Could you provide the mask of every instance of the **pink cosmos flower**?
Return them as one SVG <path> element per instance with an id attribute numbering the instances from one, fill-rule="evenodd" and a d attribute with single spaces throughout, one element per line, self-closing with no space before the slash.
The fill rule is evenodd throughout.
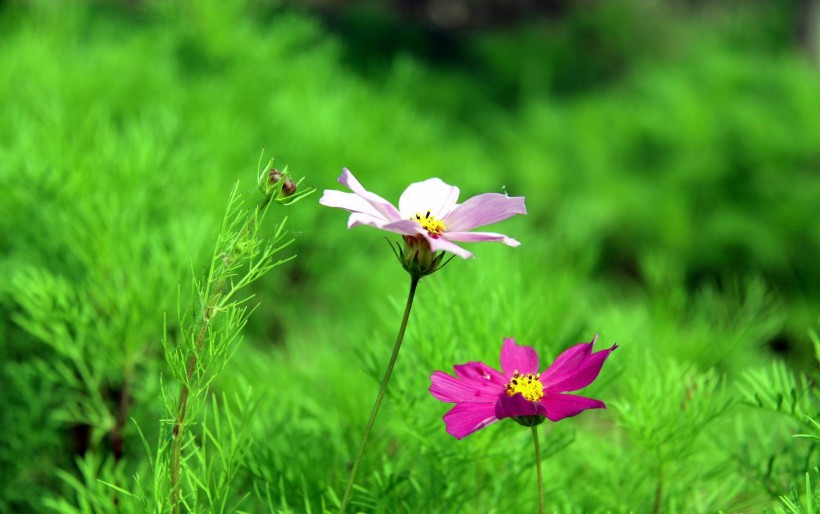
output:
<path id="1" fill-rule="evenodd" d="M 512 337 L 504 339 L 500 358 L 502 373 L 481 362 L 471 362 L 454 366 L 456 377 L 436 370 L 431 377 L 432 384 L 429 390 L 434 397 L 442 401 L 456 404 L 443 418 L 448 433 L 460 439 L 501 419 L 510 418 L 530 421 L 525 425 L 537 424 L 545 418 L 555 421 L 574 416 L 587 409 L 605 408 L 605 404 L 599 400 L 564 393 L 586 387 L 596 378 L 609 354 L 617 348 L 617 344 L 607 349 L 593 353 L 592 349 L 598 335 L 591 342 L 574 345 L 565 351 L 543 372 L 539 374 L 539 357 L 532 347 L 517 345 Z"/>
<path id="2" fill-rule="evenodd" d="M 499 241 L 512 247 L 519 246 L 519 242 L 502 234 L 490 232 L 469 232 L 475 228 L 499 222 L 518 214 L 527 214 L 523 197 L 509 197 L 503 194 L 491 193 L 477 195 L 458 205 L 459 189 L 435 178 L 412 184 L 400 195 L 398 208 L 374 193 L 365 190 L 348 169 L 344 168 L 337 181 L 350 189 L 352 193 L 326 189 L 319 203 L 326 206 L 345 209 L 351 212 L 348 222 L 348 228 L 360 225 L 367 225 L 412 238 L 424 238 L 433 253 L 440 250 L 465 258 L 473 257 L 470 252 L 458 246 L 455 242 Z"/>

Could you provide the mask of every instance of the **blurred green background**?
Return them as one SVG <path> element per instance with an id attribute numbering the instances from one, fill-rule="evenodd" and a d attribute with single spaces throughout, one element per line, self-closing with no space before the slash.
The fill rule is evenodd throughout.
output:
<path id="1" fill-rule="evenodd" d="M 113 499 L 97 477 L 129 489 L 147 466 L 147 454 L 120 403 L 154 444 L 163 412 L 157 397 L 164 364 L 160 343 L 165 313 L 173 331 L 178 294 L 205 265 L 233 182 L 252 197 L 259 153 L 263 150 L 321 191 L 347 166 L 367 188 L 395 202 L 407 184 L 434 176 L 461 187 L 462 199 L 489 191 L 525 197 L 529 213 L 493 228 L 523 242 L 517 249 L 486 244 L 469 246 L 476 256 L 422 281 L 405 348 L 361 478 L 359 505 L 363 512 L 508 512 L 534 505 L 527 433 L 495 425 L 459 443 L 446 435 L 440 417 L 448 409 L 427 394 L 430 373 L 471 359 L 495 364 L 503 336 L 537 347 L 545 360 L 599 332 L 604 345 L 621 344 L 590 393 L 614 408 L 557 424 L 551 434 L 570 445 L 548 460 L 548 503 L 558 512 L 650 512 L 655 506 L 658 455 L 666 455 L 679 482 L 661 494 L 661 512 L 761 511 L 776 505 L 815 463 L 813 442 L 794 449 L 799 422 L 757 412 L 734 387 L 750 372 L 784 360 L 792 372 L 817 376 L 811 333 L 820 315 L 820 11 L 816 1 L 743 1 L 358 2 L 189 1 L 24 1 L 0 0 L 0 353 L 3 383 L 0 511 L 114 512 L 137 507 Z M 297 259 L 253 286 L 259 306 L 246 330 L 243 346 L 215 385 L 216 391 L 252 391 L 263 402 L 252 423 L 258 450 L 244 468 L 236 498 L 260 482 L 274 490 L 280 511 L 319 511 L 330 490 L 340 493 L 398 324 L 408 281 L 379 231 L 345 228 L 346 213 L 318 206 L 318 195 L 274 214 L 287 217 Z M 733 403 L 718 426 L 695 420 L 690 446 L 664 454 L 645 440 L 655 428 L 681 422 L 679 405 L 702 380 L 711 381 L 715 398 Z M 648 428 L 630 423 L 630 415 L 666 403 L 674 408 Z M 660 399 L 640 397 L 641 384 L 656 384 Z M 123 455 L 111 453 L 114 433 L 124 433 Z M 242 503 L 247 512 L 265 511 L 263 500 Z M 802 392 L 816 398 L 813 378 Z"/>

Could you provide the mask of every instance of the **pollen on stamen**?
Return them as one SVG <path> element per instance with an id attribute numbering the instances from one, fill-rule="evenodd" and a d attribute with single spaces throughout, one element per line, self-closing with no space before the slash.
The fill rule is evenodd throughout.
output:
<path id="1" fill-rule="evenodd" d="M 540 374 L 534 374 L 530 373 L 523 375 L 516 370 L 513 374 L 513 377 L 504 390 L 509 397 L 519 393 L 526 399 L 534 402 L 539 400 L 544 397 L 543 389 L 543 385 L 540 381 Z"/>
<path id="2" fill-rule="evenodd" d="M 428 231 L 428 235 L 432 237 L 437 238 L 446 228 L 443 222 L 432 215 L 432 211 L 428 209 L 424 215 L 418 212 L 411 219 L 419 223 L 422 228 Z"/>

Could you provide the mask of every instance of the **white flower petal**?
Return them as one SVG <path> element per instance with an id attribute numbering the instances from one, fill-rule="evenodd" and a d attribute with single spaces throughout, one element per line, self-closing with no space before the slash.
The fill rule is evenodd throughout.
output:
<path id="1" fill-rule="evenodd" d="M 385 225 L 379 228 L 404 235 L 417 235 L 422 233 L 426 233 L 416 222 L 409 220 L 399 220 Z"/>
<path id="2" fill-rule="evenodd" d="M 352 212 L 356 212 L 383 219 L 387 221 L 382 214 L 377 211 L 369 202 L 360 196 L 353 193 L 349 193 L 335 190 L 325 190 L 319 201 L 320 204 L 325 206 L 344 209 Z"/>
<path id="3" fill-rule="evenodd" d="M 425 235 L 425 239 L 429 242 L 432 252 L 440 251 L 439 250 L 448 252 L 463 258 L 465 259 L 473 257 L 472 253 L 449 241 L 443 237 L 434 238 L 427 235 Z"/>
<path id="4" fill-rule="evenodd" d="M 425 181 L 411 184 L 402 194 L 399 201 L 399 210 L 403 218 L 408 219 L 419 213 L 423 215 L 429 210 L 433 216 L 440 220 L 446 216 L 455 207 L 460 192 L 457 187 L 448 185 L 438 178 L 432 178 Z"/>
<path id="5" fill-rule="evenodd" d="M 357 195 L 361 197 L 369 203 L 381 216 L 390 221 L 397 221 L 402 218 L 398 210 L 389 202 L 378 195 L 365 190 L 354 176 L 347 168 L 343 168 L 342 174 L 338 177 L 338 182 L 346 186 Z"/>
<path id="6" fill-rule="evenodd" d="M 489 232 L 453 232 L 447 231 L 445 234 L 446 238 L 452 241 L 467 242 L 477 242 L 498 241 L 512 247 L 520 246 L 520 242 L 514 239 L 508 237 L 502 234 Z"/>

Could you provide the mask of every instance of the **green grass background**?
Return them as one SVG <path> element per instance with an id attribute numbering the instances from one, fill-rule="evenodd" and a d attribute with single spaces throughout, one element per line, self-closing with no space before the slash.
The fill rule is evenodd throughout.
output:
<path id="1" fill-rule="evenodd" d="M 151 487 L 149 459 L 136 427 L 155 445 L 163 409 L 158 397 L 165 370 L 161 346 L 164 318 L 173 332 L 178 295 L 206 263 L 233 182 L 252 197 L 261 148 L 317 189 L 333 188 L 341 167 L 347 165 L 366 187 L 395 202 L 410 182 L 436 176 L 461 188 L 463 198 L 491 191 L 525 196 L 529 213 L 494 228 L 523 242 L 520 248 L 472 244 L 476 260 L 454 260 L 443 272 L 422 280 L 402 353 L 361 472 L 355 503 L 362 512 L 533 512 L 537 496 L 529 432 L 505 421 L 458 442 L 445 433 L 441 417 L 448 408 L 427 393 L 431 371 L 474 359 L 496 365 L 503 336 L 536 347 L 545 363 L 572 344 L 600 335 L 600 346 L 619 344 L 597 381 L 584 392 L 609 406 L 544 428 L 546 497 L 550 512 L 760 512 L 784 507 L 778 496 L 792 493 L 803 504 L 817 493 L 815 442 L 791 437 L 812 430 L 803 414 L 817 418 L 817 365 L 810 335 L 820 314 L 820 75 L 791 41 L 783 5 L 691 14 L 628 2 L 571 11 L 561 20 L 465 35 L 455 62 L 432 62 L 401 46 L 386 54 L 300 10 L 253 2 L 152 3 L 14 2 L 0 4 L 0 341 L 2 366 L 0 510 L 10 512 L 138 512 L 144 507 L 99 483 L 99 478 L 131 491 Z M 248 429 L 254 448 L 242 458 L 231 507 L 246 512 L 320 512 L 340 495 L 400 319 L 409 280 L 377 230 L 345 228 L 346 213 L 318 206 L 318 195 L 272 215 L 287 216 L 297 259 L 267 276 L 252 289 L 259 304 L 238 352 L 214 385 L 214 392 L 259 401 Z M 110 436 L 123 386 L 130 389 L 123 458 L 114 459 Z M 781 360 L 798 379 L 791 398 L 777 400 L 775 379 Z M 775 401 L 768 410 L 747 404 L 750 384 L 766 384 Z"/>

